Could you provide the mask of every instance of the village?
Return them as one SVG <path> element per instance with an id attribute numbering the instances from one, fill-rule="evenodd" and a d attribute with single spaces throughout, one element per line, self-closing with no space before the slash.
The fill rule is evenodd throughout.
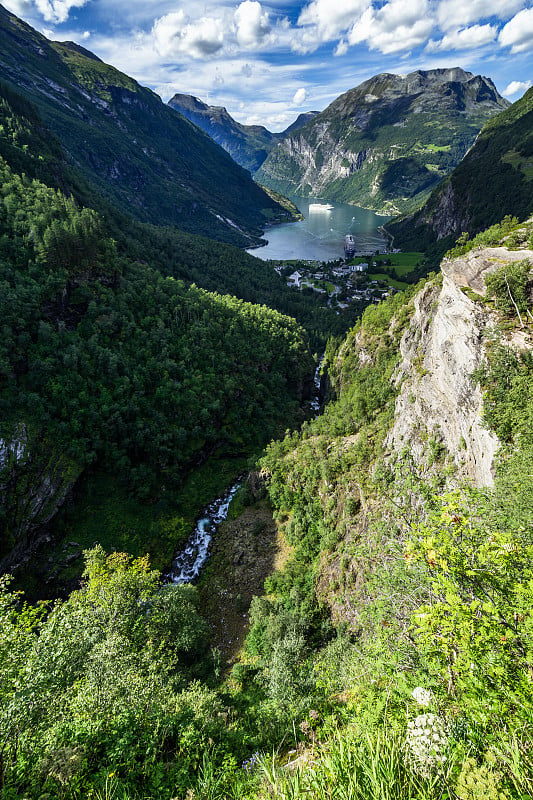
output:
<path id="1" fill-rule="evenodd" d="M 376 262 L 377 253 L 357 256 L 348 260 L 339 259 L 327 262 L 309 261 L 273 261 L 272 265 L 277 273 L 286 279 L 287 285 L 301 291 L 310 290 L 327 296 L 326 305 L 340 312 L 352 304 L 365 305 L 376 303 L 397 291 L 386 274 L 382 273 L 383 256 Z"/>

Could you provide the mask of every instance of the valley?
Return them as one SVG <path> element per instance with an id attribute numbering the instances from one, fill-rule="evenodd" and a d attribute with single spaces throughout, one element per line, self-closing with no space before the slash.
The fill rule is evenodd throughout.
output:
<path id="1" fill-rule="evenodd" d="M 533 566 L 533 202 L 531 162 L 531 88 L 512 106 L 489 79 L 457 67 L 374 74 L 315 113 L 314 98 L 290 82 L 294 123 L 280 115 L 276 134 L 256 122 L 236 122 L 224 106 L 202 101 L 174 78 L 170 102 L 73 41 L 55 41 L 15 15 L 12 2 L 0 14 L 0 800 L 446 800 L 522 800 L 533 795 Z M 177 11 L 160 18 L 127 44 L 143 69 L 156 52 L 165 63 L 188 50 L 199 82 L 205 66 L 242 46 L 248 61 L 216 73 L 215 87 L 257 79 L 253 37 L 268 43 L 297 24 L 270 17 L 260 4 L 245 2 L 200 25 Z M 303 55 L 322 3 L 318 0 L 300 9 L 305 38 L 294 42 Z M 71 7 L 47 5 L 50 26 L 65 24 Z M 75 5 L 80 19 L 97 20 L 92 3 Z M 334 56 L 338 74 L 349 36 Z M 87 44 L 104 47 L 87 24 Z"/>

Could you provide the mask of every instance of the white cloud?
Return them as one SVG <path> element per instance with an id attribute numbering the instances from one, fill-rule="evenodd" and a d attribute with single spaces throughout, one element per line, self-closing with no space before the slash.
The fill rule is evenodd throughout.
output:
<path id="1" fill-rule="evenodd" d="M 268 13 L 263 11 L 261 3 L 254 0 L 246 0 L 239 5 L 235 11 L 235 27 L 237 42 L 244 47 L 256 47 L 270 33 L 271 29 Z"/>
<path id="2" fill-rule="evenodd" d="M 505 19 L 523 6 L 523 0 L 442 0 L 438 3 L 437 12 L 437 20 L 442 31 L 461 28 L 475 22 L 493 17 L 500 19 Z"/>
<path id="3" fill-rule="evenodd" d="M 366 42 L 369 48 L 378 50 L 385 54 L 393 53 L 405 50 L 409 50 L 424 43 L 434 27 L 434 22 L 431 16 L 428 0 L 392 0 L 378 10 L 368 9 L 350 31 L 348 40 L 351 45 Z"/>
<path id="4" fill-rule="evenodd" d="M 38 10 L 42 15 L 46 21 L 54 23 L 60 23 L 64 22 L 68 19 L 71 9 L 83 7 L 89 0 L 36 0 L 36 6 Z"/>
<path id="5" fill-rule="evenodd" d="M 160 55 L 167 58 L 185 55 L 196 59 L 236 52 L 241 49 L 258 49 L 273 44 L 287 28 L 288 23 L 287 19 L 282 19 L 273 27 L 270 23 L 269 15 L 258 0 L 244 0 L 232 11 L 220 3 L 212 3 L 212 14 L 197 18 L 187 14 L 183 7 L 167 14 L 156 20 L 152 29 L 152 35 L 155 48 Z"/>
<path id="6" fill-rule="evenodd" d="M 531 80 L 526 81 L 512 81 L 502 92 L 503 97 L 512 97 L 518 94 L 518 93 L 522 94 L 530 88 L 532 84 Z"/>
<path id="7" fill-rule="evenodd" d="M 369 5 L 369 0 L 321 0 L 314 0 L 302 9 L 297 24 L 301 29 L 300 34 L 293 43 L 293 49 L 302 52 L 309 52 L 317 48 L 321 43 L 335 39 L 352 26 L 355 21 Z"/>
<path id="8" fill-rule="evenodd" d="M 499 43 L 504 47 L 511 47 L 511 54 L 519 53 L 533 48 L 533 8 L 528 8 L 521 11 L 506 24 L 501 31 L 499 37 Z"/>
<path id="9" fill-rule="evenodd" d="M 482 26 L 476 25 L 448 33 L 439 41 L 429 41 L 427 48 L 428 51 L 445 50 L 464 50 L 472 48 L 480 47 L 495 40 L 498 32 L 497 27 L 487 24 Z"/>
<path id="10" fill-rule="evenodd" d="M 292 100 L 293 104 L 297 106 L 301 106 L 305 102 L 307 98 L 307 92 L 305 88 L 299 88 L 295 93 Z"/>
<path id="11" fill-rule="evenodd" d="M 154 24 L 152 32 L 155 46 L 158 53 L 164 57 L 176 56 L 181 53 L 196 58 L 202 58 L 218 52 L 224 46 L 224 22 L 220 18 L 210 17 L 203 17 L 191 22 L 181 9 L 180 11 L 172 12 L 157 20 Z"/>
<path id="12" fill-rule="evenodd" d="M 335 49 L 334 54 L 336 56 L 340 56 L 344 55 L 348 52 L 349 46 L 345 39 L 341 39 Z"/>
<path id="13" fill-rule="evenodd" d="M 81 8 L 90 0 L 36 0 L 33 2 L 30 0 L 5 0 L 4 5 L 7 9 L 20 16 L 32 16 L 32 12 L 37 11 L 43 17 L 45 21 L 56 24 L 65 22 L 68 18 L 72 8 Z"/>
<path id="14" fill-rule="evenodd" d="M 7 10 L 19 16 L 23 16 L 27 14 L 31 10 L 32 6 L 31 0 L 4 0 L 3 4 Z"/>

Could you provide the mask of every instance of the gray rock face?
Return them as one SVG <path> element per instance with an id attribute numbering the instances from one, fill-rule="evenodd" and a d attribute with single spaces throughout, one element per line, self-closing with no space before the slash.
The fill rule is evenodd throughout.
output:
<path id="1" fill-rule="evenodd" d="M 257 173 L 257 181 L 282 192 L 354 203 L 387 213 L 396 213 L 409 210 L 448 174 L 463 157 L 474 141 L 484 123 L 509 105 L 498 93 L 491 80 L 456 68 L 413 72 L 407 75 L 380 74 L 340 96 L 300 130 L 289 134 L 271 152 Z"/>
<path id="2" fill-rule="evenodd" d="M 466 480 L 473 486 L 492 486 L 494 477 L 494 458 L 499 446 L 499 439 L 484 427 L 482 420 L 483 397 L 479 388 L 472 379 L 472 372 L 482 364 L 485 354 L 485 344 L 494 329 L 496 317 L 468 298 L 461 289 L 466 287 L 481 295 L 485 294 L 484 277 L 506 262 L 533 257 L 532 251 L 511 252 L 501 247 L 473 251 L 458 259 L 442 262 L 442 288 L 429 283 L 416 298 L 414 316 L 400 343 L 402 360 L 394 379 L 402 386 L 396 402 L 394 423 L 387 440 L 387 448 L 397 454 L 407 448 L 421 472 L 427 469 L 428 443 L 431 439 L 447 449 L 447 461 L 455 466 L 455 480 Z"/>
<path id="3" fill-rule="evenodd" d="M 457 199 L 454 190 L 453 184 L 450 180 L 446 185 L 442 194 L 439 202 L 433 214 L 425 219 L 438 240 L 450 235 L 456 234 L 457 230 L 465 231 L 469 230 L 470 222 L 469 206 L 460 204 Z"/>
<path id="4" fill-rule="evenodd" d="M 59 452 L 55 452 L 38 439 L 34 440 L 22 423 L 13 432 L 11 437 L 0 440 L 0 502 L 4 511 L 0 536 L 2 555 L 0 559 L 0 572 L 13 570 L 30 557 L 35 547 L 48 536 L 44 528 L 60 508 L 81 472 L 81 467 Z"/>

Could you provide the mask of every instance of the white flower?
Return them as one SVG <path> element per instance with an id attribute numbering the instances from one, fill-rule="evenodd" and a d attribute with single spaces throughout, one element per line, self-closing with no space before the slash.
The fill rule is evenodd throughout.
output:
<path id="1" fill-rule="evenodd" d="M 414 721 L 409 721 L 406 734 L 405 747 L 407 760 L 412 768 L 421 775 L 428 776 L 442 765 L 445 761 L 445 757 L 442 751 L 447 741 L 444 721 L 436 715 L 431 713 L 419 715 Z"/>
<path id="2" fill-rule="evenodd" d="M 412 693 L 413 698 L 419 705 L 424 706 L 428 706 L 431 701 L 431 692 L 424 688 L 419 686 L 414 689 Z"/>

